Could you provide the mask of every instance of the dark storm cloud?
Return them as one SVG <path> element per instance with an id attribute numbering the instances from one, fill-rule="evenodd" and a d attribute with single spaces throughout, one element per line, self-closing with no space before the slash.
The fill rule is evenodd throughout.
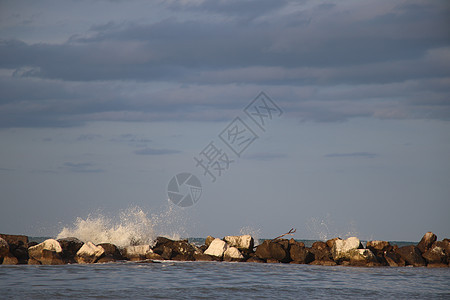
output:
<path id="1" fill-rule="evenodd" d="M 62 43 L 28 43 L 15 39 L 0 39 L 0 69 L 8 70 L 9 75 L 0 75 L 0 127 L 29 126 L 77 126 L 85 122 L 102 120 L 113 121 L 196 120 L 210 121 L 227 120 L 260 90 L 266 90 L 280 100 L 289 115 L 303 120 L 326 121 L 341 121 L 360 116 L 372 116 L 382 118 L 425 118 L 450 119 L 450 109 L 448 85 L 450 76 L 450 6 L 445 2 L 362 2 L 350 4 L 344 1 L 333 4 L 305 1 L 232 1 L 169 2 L 162 4 L 174 14 L 166 19 L 144 24 L 135 20 L 115 21 L 92 25 L 90 31 L 77 33 Z M 171 85 L 167 89 L 143 87 L 145 83 Z"/>

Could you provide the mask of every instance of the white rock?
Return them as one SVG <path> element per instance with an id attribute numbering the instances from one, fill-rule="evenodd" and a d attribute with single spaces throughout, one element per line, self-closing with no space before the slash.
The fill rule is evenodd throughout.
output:
<path id="1" fill-rule="evenodd" d="M 37 245 L 28 248 L 29 253 L 40 252 L 42 252 L 42 250 L 46 250 L 53 251 L 59 253 L 63 252 L 59 242 L 57 240 L 53 239 L 48 239 L 43 242 Z"/>
<path id="2" fill-rule="evenodd" d="M 104 254 L 104 250 L 103 247 L 94 245 L 92 242 L 87 242 L 80 248 L 76 254 L 75 259 L 78 263 L 93 263 Z"/>
<path id="3" fill-rule="evenodd" d="M 334 244 L 331 253 L 332 251 L 333 258 L 335 261 L 339 260 L 343 260 L 350 259 L 352 255 L 352 250 L 359 249 L 363 248 L 361 243 L 359 239 L 356 237 L 349 237 L 349 238 L 345 240 L 337 239 Z"/>
<path id="4" fill-rule="evenodd" d="M 239 236 L 226 236 L 224 239 L 230 247 L 235 247 L 242 250 L 252 250 L 254 245 L 254 241 L 251 235 L 243 235 Z"/>
<path id="5" fill-rule="evenodd" d="M 204 253 L 205 254 L 220 257 L 222 257 L 224 253 L 227 249 L 228 247 L 227 243 L 217 238 L 213 240 L 208 248 Z"/>
<path id="6" fill-rule="evenodd" d="M 128 246 L 123 249 L 122 254 L 125 257 L 129 259 L 136 258 L 140 258 L 144 259 L 147 254 L 153 253 L 153 251 L 150 246 L 151 245 L 138 245 L 134 246 Z"/>
<path id="7" fill-rule="evenodd" d="M 239 250 L 235 247 L 228 247 L 225 251 L 223 255 L 224 255 L 224 259 L 229 258 L 227 259 L 236 260 L 244 259 L 244 257 Z"/>

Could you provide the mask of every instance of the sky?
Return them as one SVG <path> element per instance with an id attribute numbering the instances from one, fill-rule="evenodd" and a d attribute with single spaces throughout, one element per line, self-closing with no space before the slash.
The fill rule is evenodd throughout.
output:
<path id="1" fill-rule="evenodd" d="M 270 239 L 296 227 L 295 239 L 319 239 L 356 235 L 363 239 L 400 240 L 418 241 L 426 231 L 433 231 L 441 239 L 450 237 L 450 5 L 447 1 L 337 1 L 243 0 L 119 1 L 0 1 L 0 232 L 51 237 L 80 218 L 101 214 L 114 218 L 130 208 L 138 207 L 163 224 L 177 228 L 186 236 L 223 236 L 249 232 Z M 196 204 L 182 209 L 168 201 L 167 187 L 172 177 L 185 172 L 192 174 L 201 181 L 202 195 Z M 232 162 L 213 180 L 195 160 L 203 156 L 210 142 Z M 237 156 L 223 138 L 234 125 L 245 124 L 253 138 Z M 263 118 L 247 112 L 261 103 L 260 92 L 272 110 L 259 106 L 265 114 L 263 128 L 257 125 Z"/>

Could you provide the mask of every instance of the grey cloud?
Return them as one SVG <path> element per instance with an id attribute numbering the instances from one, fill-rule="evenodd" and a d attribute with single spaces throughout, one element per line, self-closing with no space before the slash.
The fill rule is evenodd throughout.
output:
<path id="1" fill-rule="evenodd" d="M 134 151 L 135 154 L 140 155 L 160 155 L 177 154 L 182 152 L 178 150 L 168 149 L 158 149 L 146 147 L 146 148 L 141 149 Z"/>
<path id="2" fill-rule="evenodd" d="M 92 163 L 86 162 L 79 163 L 69 162 L 65 162 L 61 168 L 70 172 L 79 173 L 99 173 L 104 172 L 106 171 L 102 169 L 97 167 Z"/>
<path id="3" fill-rule="evenodd" d="M 269 161 L 286 158 L 287 157 L 286 154 L 278 153 L 252 153 L 254 154 L 249 154 L 244 157 L 246 159 L 256 160 L 261 161 Z"/>
<path id="4" fill-rule="evenodd" d="M 336 153 L 326 154 L 325 157 L 334 158 L 374 158 L 378 156 L 378 154 L 367 152 L 353 152 L 351 153 Z"/>

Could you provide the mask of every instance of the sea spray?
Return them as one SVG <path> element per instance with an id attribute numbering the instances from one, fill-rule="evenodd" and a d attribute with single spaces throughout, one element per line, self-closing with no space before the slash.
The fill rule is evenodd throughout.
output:
<path id="1" fill-rule="evenodd" d="M 187 225 L 189 219 L 184 210 L 168 202 L 168 206 L 163 208 L 162 212 L 149 215 L 140 208 L 136 206 L 132 207 L 120 212 L 117 217 L 108 217 L 101 213 L 91 214 L 85 219 L 79 217 L 72 226 L 63 228 L 56 238 L 75 237 L 85 242 L 91 241 L 95 244 L 104 243 L 112 243 L 119 247 L 123 247 L 131 245 L 149 244 L 153 246 L 157 236 L 163 236 L 172 239 L 177 240 L 188 236 Z"/>
<path id="2" fill-rule="evenodd" d="M 255 247 L 259 245 L 260 243 L 261 230 L 260 229 L 256 229 L 250 226 L 245 226 L 240 229 L 240 235 L 249 235 L 253 237 L 254 241 L 254 245 Z"/>
<path id="3" fill-rule="evenodd" d="M 111 243 L 120 247 L 124 247 L 129 245 L 148 244 L 153 244 L 156 237 L 151 220 L 143 210 L 138 207 L 133 207 L 121 212 L 117 218 L 113 218 L 107 217 L 101 214 L 91 214 L 85 219 L 78 217 L 73 226 L 74 227 L 66 227 L 58 234 L 57 238 L 71 237 L 75 237 L 85 242 L 91 241 L 95 244 L 102 243 Z"/>

